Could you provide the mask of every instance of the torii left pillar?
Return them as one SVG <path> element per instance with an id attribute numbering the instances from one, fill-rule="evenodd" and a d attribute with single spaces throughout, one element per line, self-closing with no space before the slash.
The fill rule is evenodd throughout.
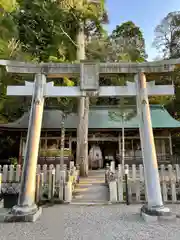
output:
<path id="1" fill-rule="evenodd" d="M 25 157 L 22 174 L 21 180 L 21 184 L 19 197 L 17 205 L 13 207 L 10 213 L 5 220 L 9 222 L 10 221 L 24 221 L 33 222 L 40 216 L 42 211 L 35 203 L 35 190 L 36 172 L 38 155 L 40 138 L 44 104 L 44 91 L 46 84 L 46 76 L 43 74 L 35 74 L 35 81 L 33 91 L 33 95 L 29 123 L 27 138 L 26 145 Z"/>

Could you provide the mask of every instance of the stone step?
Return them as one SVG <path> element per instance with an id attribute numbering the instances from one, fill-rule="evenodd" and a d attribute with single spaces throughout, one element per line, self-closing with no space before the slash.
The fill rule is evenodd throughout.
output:
<path id="1" fill-rule="evenodd" d="M 103 205 L 107 205 L 111 204 L 107 201 L 94 201 L 94 202 L 90 200 L 88 201 L 73 201 L 69 204 L 73 205 L 77 205 L 88 206 Z"/>
<path id="2" fill-rule="evenodd" d="M 73 200 L 72 203 L 76 204 L 81 203 L 94 204 L 99 204 L 97 203 L 101 204 L 103 203 L 107 203 L 110 201 L 102 201 L 104 200 L 96 201 L 98 200 L 94 201 L 90 199 L 84 199 L 86 200 L 82 199 L 77 199 L 79 200 Z"/>
<path id="3" fill-rule="evenodd" d="M 81 184 L 81 185 L 85 184 L 83 185 L 90 184 L 101 184 L 106 182 L 103 180 L 89 181 L 81 181 L 81 179 L 78 185 Z"/>
<path id="4" fill-rule="evenodd" d="M 108 189 L 106 185 L 105 187 L 105 184 L 100 183 L 102 184 L 94 184 L 87 186 L 82 185 L 80 186 L 76 186 L 75 190 L 73 194 L 73 202 L 80 202 L 78 201 L 85 202 L 94 202 L 99 201 L 101 202 L 108 201 Z"/>
<path id="5" fill-rule="evenodd" d="M 73 198 L 72 203 L 77 204 L 82 204 L 86 203 L 88 205 L 95 204 L 100 203 L 98 204 L 103 204 L 108 202 L 108 193 L 107 195 L 108 190 L 106 185 L 105 184 L 105 174 L 104 170 L 101 170 L 97 171 L 90 171 L 88 177 L 80 177 L 79 184 L 76 185 L 75 190 L 73 194 Z"/>
<path id="6" fill-rule="evenodd" d="M 82 192 L 87 191 L 88 191 L 88 188 L 75 188 L 74 193 Z"/>

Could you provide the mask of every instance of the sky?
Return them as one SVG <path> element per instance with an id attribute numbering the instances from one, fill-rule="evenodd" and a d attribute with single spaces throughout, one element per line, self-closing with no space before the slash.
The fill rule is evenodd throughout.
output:
<path id="1" fill-rule="evenodd" d="M 107 1 L 106 5 L 110 22 L 106 27 L 110 33 L 117 25 L 130 20 L 134 22 L 140 28 L 143 33 L 145 39 L 146 45 L 146 51 L 148 55 L 148 60 L 152 61 L 155 58 L 159 55 L 158 51 L 153 46 L 152 48 L 152 44 L 154 37 L 154 29 L 169 12 L 180 11 L 180 0 L 105 0 Z"/>

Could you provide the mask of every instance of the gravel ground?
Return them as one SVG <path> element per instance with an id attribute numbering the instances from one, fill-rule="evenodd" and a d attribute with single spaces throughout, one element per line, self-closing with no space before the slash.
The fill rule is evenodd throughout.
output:
<path id="1" fill-rule="evenodd" d="M 175 222 L 153 223 L 145 223 L 140 217 L 138 213 L 141 205 L 129 205 L 131 206 L 119 205 L 93 206 L 65 205 L 57 205 L 52 207 L 44 208 L 41 218 L 34 223 L 0 223 L 0 240 L 62 240 L 60 239 L 67 240 L 126 240 L 180 240 L 180 221 Z M 173 212 L 180 213 L 180 205 L 169 205 Z"/>

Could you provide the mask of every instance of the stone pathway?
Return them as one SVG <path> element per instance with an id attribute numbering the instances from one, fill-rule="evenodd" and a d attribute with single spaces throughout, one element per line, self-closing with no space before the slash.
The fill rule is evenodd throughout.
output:
<path id="1" fill-rule="evenodd" d="M 105 171 L 103 170 L 92 170 L 90 171 L 89 172 L 89 176 L 86 178 L 80 178 L 80 182 L 79 183 L 76 187 L 74 194 L 72 203 L 106 203 L 109 199 L 108 189 L 106 185 L 105 184 Z"/>
<path id="2" fill-rule="evenodd" d="M 139 213 L 141 205 L 132 205 L 128 206 L 121 204 L 114 204 L 116 205 L 92 206 L 70 205 L 56 205 L 51 207 L 43 208 L 42 216 L 34 223 L 0 223 L 0 240 L 74 240 L 145 240 L 180 240 L 180 221 L 168 221 L 157 223 L 145 223 L 140 217 Z M 169 205 L 173 212 L 178 213 L 180 212 L 180 205 Z"/>

